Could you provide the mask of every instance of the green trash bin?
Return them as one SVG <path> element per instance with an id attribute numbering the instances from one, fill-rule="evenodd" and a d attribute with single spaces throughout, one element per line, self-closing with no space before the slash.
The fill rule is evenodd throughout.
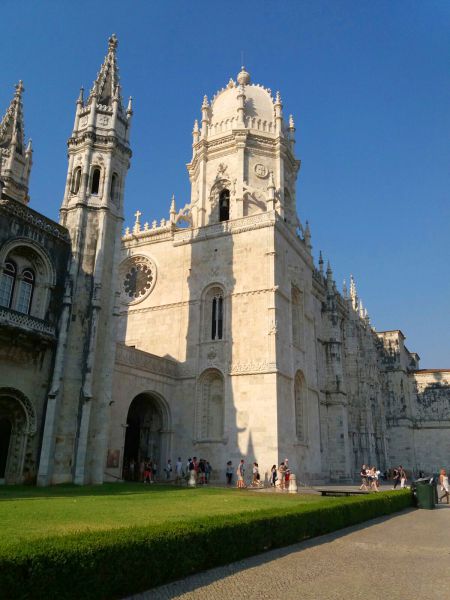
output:
<path id="1" fill-rule="evenodd" d="M 417 504 L 418 508 L 427 509 L 435 509 L 435 485 L 428 483 L 421 483 L 416 486 L 416 492 Z"/>

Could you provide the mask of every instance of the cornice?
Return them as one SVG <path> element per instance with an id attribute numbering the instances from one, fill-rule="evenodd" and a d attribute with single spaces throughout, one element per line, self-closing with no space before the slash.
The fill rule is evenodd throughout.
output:
<path id="1" fill-rule="evenodd" d="M 9 199 L 0 199 L 0 209 L 11 214 L 20 219 L 44 233 L 52 236 L 65 242 L 70 243 L 70 238 L 68 230 L 64 227 L 31 209 L 27 206 L 15 200 Z"/>

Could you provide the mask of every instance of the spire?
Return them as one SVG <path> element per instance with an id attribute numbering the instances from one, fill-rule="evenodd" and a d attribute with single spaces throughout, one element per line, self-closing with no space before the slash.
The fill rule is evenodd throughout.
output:
<path id="1" fill-rule="evenodd" d="M 122 99 L 120 95 L 120 86 L 118 91 L 119 81 L 119 71 L 117 63 L 116 53 L 118 42 L 116 35 L 112 34 L 108 42 L 108 50 L 105 59 L 95 80 L 88 100 L 88 104 L 92 101 L 93 97 L 97 97 L 97 103 L 106 106 L 112 106 L 112 104 L 115 94 L 119 94 L 119 106 L 123 111 Z"/>
<path id="2" fill-rule="evenodd" d="M 319 266 L 319 270 L 322 275 L 323 275 L 324 270 L 323 267 L 324 263 L 322 253 L 320 249 L 319 254 L 319 262 L 318 260 Z"/>
<path id="3" fill-rule="evenodd" d="M 351 274 L 350 279 L 350 298 L 352 305 L 355 310 L 357 310 L 358 306 L 358 299 L 355 281 L 352 274 Z"/>
<path id="4" fill-rule="evenodd" d="M 279 135 L 283 136 L 283 128 L 282 124 L 283 120 L 282 110 L 283 106 L 279 90 L 278 92 L 277 90 L 274 106 L 275 115 L 276 131 Z"/>
<path id="5" fill-rule="evenodd" d="M 127 110 L 126 112 L 127 116 L 131 117 L 133 115 L 132 100 L 132 96 L 130 96 L 128 101 Z"/>
<path id="6" fill-rule="evenodd" d="M 306 223 L 304 235 L 304 240 L 307 247 L 310 252 L 312 248 L 311 241 L 311 233 L 309 223 L 307 220 Z"/>
<path id="7" fill-rule="evenodd" d="M 175 223 L 176 212 L 175 195 L 173 194 L 172 196 L 170 208 L 170 221 L 171 223 Z"/>
<path id="8" fill-rule="evenodd" d="M 348 293 L 346 281 L 345 279 L 343 282 L 343 286 L 342 288 L 343 292 L 343 296 L 346 300 L 348 297 Z"/>
<path id="9" fill-rule="evenodd" d="M 30 171 L 32 163 L 32 150 L 31 139 L 25 148 L 24 125 L 22 98 L 24 88 L 21 80 L 15 87 L 15 93 L 7 110 L 0 124 L 0 151 L 2 154 L 2 160 L 0 164 L 0 176 L 4 186 L 3 193 L 9 197 L 24 203 L 28 203 L 29 199 L 28 194 L 28 183 Z"/>
<path id="10" fill-rule="evenodd" d="M 194 122 L 193 131 L 192 130 L 193 140 L 193 144 L 196 144 L 199 140 L 200 133 L 199 130 L 198 121 L 197 118 Z"/>
<path id="11" fill-rule="evenodd" d="M 9 148 L 14 142 L 15 146 L 15 151 L 20 154 L 23 154 L 24 140 L 24 126 L 22 100 L 22 95 L 24 91 L 23 83 L 21 79 L 15 87 L 15 94 L 0 124 L 0 148 Z"/>

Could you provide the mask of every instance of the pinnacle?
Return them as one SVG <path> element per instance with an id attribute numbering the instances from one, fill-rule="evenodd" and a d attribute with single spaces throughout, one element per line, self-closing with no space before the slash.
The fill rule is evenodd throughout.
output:
<path id="1" fill-rule="evenodd" d="M 16 139 L 17 147 L 22 149 L 24 141 L 24 127 L 22 109 L 22 95 L 24 91 L 24 87 L 21 79 L 15 87 L 15 93 L 5 114 L 0 124 L 0 147 L 8 147 L 12 142 L 15 137 Z"/>
<path id="2" fill-rule="evenodd" d="M 112 106 L 112 102 L 115 97 L 119 96 L 119 107 L 123 110 L 120 92 L 119 70 L 117 65 L 116 52 L 118 41 L 116 35 L 112 34 L 108 41 L 108 51 L 95 81 L 89 97 L 89 102 L 95 96 L 97 96 L 99 105 Z"/>

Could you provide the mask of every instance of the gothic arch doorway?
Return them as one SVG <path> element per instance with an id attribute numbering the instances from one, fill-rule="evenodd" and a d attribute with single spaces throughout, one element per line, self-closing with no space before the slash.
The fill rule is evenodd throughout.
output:
<path id="1" fill-rule="evenodd" d="M 151 392 L 138 394 L 130 404 L 127 417 L 124 452 L 123 471 L 123 478 L 129 480 L 140 480 L 141 466 L 142 461 L 150 460 L 157 465 L 157 476 L 161 477 L 162 468 L 168 456 L 169 446 L 169 413 L 167 405 L 162 398 Z"/>
<path id="2" fill-rule="evenodd" d="M 12 424 L 8 418 L 4 417 L 0 419 L 0 483 L 5 481 L 6 468 L 11 438 Z"/>
<path id="3" fill-rule="evenodd" d="M 36 429 L 36 416 L 31 402 L 20 392 L 11 388 L 0 388 L 0 483 L 21 483 L 24 478 L 24 462 L 28 444 Z"/>

